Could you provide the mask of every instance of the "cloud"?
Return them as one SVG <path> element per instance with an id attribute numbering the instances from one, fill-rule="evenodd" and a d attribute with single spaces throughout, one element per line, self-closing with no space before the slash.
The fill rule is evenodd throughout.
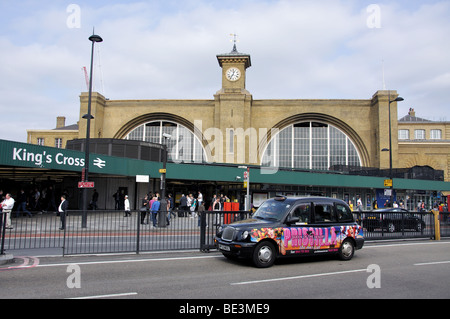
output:
<path id="1" fill-rule="evenodd" d="M 405 115 L 409 107 L 414 107 L 418 116 L 442 119 L 444 108 L 449 106 L 450 63 L 448 59 L 450 26 L 448 19 L 450 8 L 449 1 L 379 1 L 381 28 L 369 28 L 367 22 L 370 14 L 367 10 L 370 1 L 335 0 L 315 1 L 257 1 L 253 0 L 231 1 L 90 1 L 77 1 L 81 9 L 81 28 L 67 28 L 67 5 L 49 1 L 0 4 L 0 26 L 3 31 L 0 35 L 0 110 L 11 114 L 8 125 L 0 125 L 0 133 L 3 139 L 26 141 L 26 129 L 50 129 L 55 127 L 55 117 L 62 115 L 67 117 L 67 124 L 77 123 L 79 115 L 79 94 L 86 89 L 82 66 L 89 68 L 91 43 L 87 40 L 94 26 L 96 31 L 105 41 L 96 45 L 94 88 L 112 99 L 211 99 L 221 85 L 221 73 L 215 55 L 231 51 L 230 33 L 238 33 L 238 50 L 252 55 L 252 67 L 248 70 L 247 87 L 255 99 L 298 98 L 370 98 L 378 90 L 383 88 L 382 63 L 384 59 L 385 81 L 388 89 L 396 89 L 406 100 L 399 105 L 399 117 Z"/>

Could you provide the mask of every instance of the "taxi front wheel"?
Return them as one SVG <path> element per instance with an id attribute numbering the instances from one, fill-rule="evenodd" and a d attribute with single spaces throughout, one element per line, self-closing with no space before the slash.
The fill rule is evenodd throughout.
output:
<path id="1" fill-rule="evenodd" d="M 263 241 L 258 244 L 255 248 L 253 254 L 253 262 L 256 267 L 261 268 L 266 268 L 272 266 L 274 263 L 276 258 L 277 252 L 276 248 L 274 244 L 268 241 Z"/>
<path id="2" fill-rule="evenodd" d="M 338 254 L 340 259 L 343 260 L 348 260 L 352 259 L 355 250 L 355 246 L 352 240 L 348 239 L 346 239 L 342 244 L 339 250 Z"/>

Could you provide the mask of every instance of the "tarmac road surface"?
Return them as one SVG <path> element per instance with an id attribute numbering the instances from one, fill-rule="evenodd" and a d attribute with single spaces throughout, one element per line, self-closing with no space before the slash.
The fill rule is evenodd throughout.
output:
<path id="1" fill-rule="evenodd" d="M 174 304 L 179 305 L 191 299 L 219 299 L 224 302 L 230 299 L 281 299 L 314 298 L 320 299 L 379 298 L 450 298 L 450 240 L 436 241 L 425 240 L 421 241 L 409 241 L 368 243 L 362 250 L 357 251 L 351 261 L 341 261 L 332 257 L 320 256 L 313 258 L 280 259 L 269 269 L 255 269 L 250 262 L 226 260 L 219 252 L 205 253 L 191 251 L 143 254 L 60 257 L 15 256 L 13 263 L 0 266 L 0 298 L 103 298 L 127 298 L 180 299 Z M 222 307 L 216 311 L 225 311 Z"/>

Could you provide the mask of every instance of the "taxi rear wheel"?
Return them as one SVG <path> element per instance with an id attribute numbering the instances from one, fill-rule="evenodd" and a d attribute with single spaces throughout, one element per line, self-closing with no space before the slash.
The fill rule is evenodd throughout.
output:
<path id="1" fill-rule="evenodd" d="M 277 251 L 274 244 L 268 241 L 263 241 L 265 242 L 260 242 L 255 248 L 253 254 L 253 262 L 256 267 L 261 268 L 266 268 L 271 266 L 274 264 L 276 257 Z"/>
<path id="2" fill-rule="evenodd" d="M 348 260 L 352 259 L 355 250 L 355 246 L 352 240 L 348 239 L 346 239 L 342 244 L 339 250 L 339 252 L 338 254 L 340 259 L 343 260 Z"/>

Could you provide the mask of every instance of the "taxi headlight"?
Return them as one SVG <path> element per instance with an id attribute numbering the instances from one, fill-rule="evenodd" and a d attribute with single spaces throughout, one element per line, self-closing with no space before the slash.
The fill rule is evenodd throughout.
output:
<path id="1" fill-rule="evenodd" d="M 244 240 L 248 237 L 249 233 L 248 231 L 244 231 L 241 236 L 242 239 Z"/>

